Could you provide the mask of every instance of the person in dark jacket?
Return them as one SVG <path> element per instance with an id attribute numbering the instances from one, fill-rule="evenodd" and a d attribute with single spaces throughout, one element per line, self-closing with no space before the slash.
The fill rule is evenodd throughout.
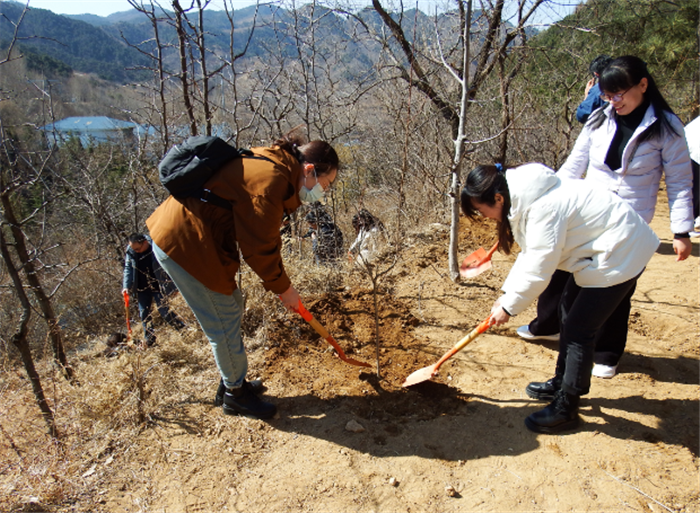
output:
<path id="1" fill-rule="evenodd" d="M 178 291 L 167 274 L 162 268 L 153 254 L 151 240 L 148 236 L 139 233 L 129 235 L 123 277 L 123 292 L 127 292 L 137 298 L 138 308 L 144 331 L 146 345 L 150 347 L 155 344 L 156 339 L 153 327 L 151 314 L 153 301 L 155 302 L 159 313 L 164 320 L 174 328 L 180 330 L 185 326 L 181 319 L 169 309 L 165 298 Z"/>
<path id="2" fill-rule="evenodd" d="M 576 111 L 576 117 L 579 122 L 585 124 L 592 112 L 607 104 L 601 98 L 601 91 L 598 82 L 599 77 L 602 72 L 613 59 L 606 55 L 599 55 L 590 63 L 589 70 L 593 76 L 587 83 L 585 91 L 584 99 L 578 107 Z"/>
<path id="3" fill-rule="evenodd" d="M 304 237 L 312 237 L 313 251 L 316 263 L 320 265 L 335 265 L 339 260 L 343 252 L 343 236 L 341 230 L 336 226 L 331 217 L 320 204 L 316 203 L 312 207 L 311 211 L 307 213 L 305 220 L 309 223 L 310 229 Z"/>

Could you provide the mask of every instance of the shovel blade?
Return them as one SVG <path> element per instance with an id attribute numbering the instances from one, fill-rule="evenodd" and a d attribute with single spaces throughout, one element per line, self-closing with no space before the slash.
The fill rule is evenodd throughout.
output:
<path id="1" fill-rule="evenodd" d="M 460 267 L 460 271 L 466 270 L 466 269 L 475 264 L 476 264 L 482 260 L 487 256 L 487 252 L 481 247 L 472 253 L 465 257 Z"/>
<path id="2" fill-rule="evenodd" d="M 358 361 L 354 359 L 350 358 L 346 356 L 345 358 L 341 357 L 341 360 L 348 364 L 363 367 L 371 367 L 371 365 L 367 363 Z"/>
<path id="3" fill-rule="evenodd" d="M 429 380 L 433 377 L 435 373 L 435 369 L 436 365 L 431 365 L 426 367 L 425 367 L 418 370 L 409 375 L 405 380 L 402 386 L 405 387 L 409 387 Z"/>
<path id="4" fill-rule="evenodd" d="M 492 264 L 490 260 L 478 265 L 473 267 L 469 267 L 465 269 L 460 268 L 460 273 L 461 277 L 466 278 L 472 278 L 477 276 L 491 268 Z"/>

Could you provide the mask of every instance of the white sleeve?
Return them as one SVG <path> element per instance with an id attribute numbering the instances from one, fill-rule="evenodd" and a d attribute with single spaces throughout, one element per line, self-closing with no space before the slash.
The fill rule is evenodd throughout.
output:
<path id="1" fill-rule="evenodd" d="M 557 176 L 561 179 L 581 179 L 588 167 L 590 158 L 590 150 L 592 142 L 591 135 L 591 129 L 586 124 L 576 141 L 575 145 L 566 161 L 557 172 Z"/>
<path id="2" fill-rule="evenodd" d="M 525 241 L 521 246 L 523 248 L 502 287 L 504 294 L 500 299 L 501 306 L 513 316 L 522 312 L 545 290 L 558 266 L 566 239 L 567 222 L 560 213 L 552 209 L 550 204 L 535 207 L 528 212 L 525 227 Z"/>
<path id="3" fill-rule="evenodd" d="M 687 144 L 680 122 L 674 123 L 670 120 L 676 130 L 680 131 L 681 135 L 668 137 L 663 147 L 661 156 L 663 165 L 670 212 L 670 225 L 672 233 L 686 233 L 693 230 L 693 183 L 691 163 Z"/>

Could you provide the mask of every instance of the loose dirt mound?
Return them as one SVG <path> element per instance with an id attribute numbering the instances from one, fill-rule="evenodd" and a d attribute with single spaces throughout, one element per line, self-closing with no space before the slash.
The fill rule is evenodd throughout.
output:
<path id="1" fill-rule="evenodd" d="M 416 417 L 415 397 L 401 386 L 406 377 L 415 370 L 436 363 L 437 357 L 420 350 L 423 344 L 413 336 L 413 330 L 420 322 L 401 301 L 383 295 L 378 302 L 378 313 L 380 340 L 377 348 L 375 333 L 374 298 L 371 291 L 348 291 L 336 295 L 326 294 L 309 302 L 307 307 L 338 342 L 347 354 L 358 360 L 371 364 L 371 368 L 352 366 L 335 357 L 333 350 L 311 327 L 298 317 L 285 324 L 279 323 L 269 336 L 271 347 L 265 351 L 264 362 L 267 380 L 283 385 L 288 398 L 308 394 L 314 401 L 341 400 L 345 398 L 363 398 L 351 408 L 362 418 L 377 416 L 398 420 L 405 416 Z M 429 386 L 413 387 L 412 392 L 418 391 L 428 399 L 437 398 L 435 402 L 429 401 L 420 412 L 422 418 L 432 418 L 445 412 L 444 389 Z M 380 379 L 377 376 L 377 350 L 378 354 Z M 305 407 L 304 403 L 297 403 L 295 409 Z"/>

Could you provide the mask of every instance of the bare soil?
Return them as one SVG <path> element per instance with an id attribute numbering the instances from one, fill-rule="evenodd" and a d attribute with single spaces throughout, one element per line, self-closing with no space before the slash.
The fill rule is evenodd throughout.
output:
<path id="1" fill-rule="evenodd" d="M 413 370 L 432 364 L 487 315 L 515 258 L 496 253 L 492 270 L 458 286 L 445 275 L 447 231 L 437 229 L 407 239 L 408 251 L 379 299 L 380 345 L 375 344 L 374 301 L 369 288 L 347 287 L 306 299 L 306 306 L 352 357 L 372 364 L 370 369 L 351 366 L 336 358 L 325 342 L 299 317 L 291 314 L 267 324 L 265 341 L 250 351 L 250 375 L 265 378 L 265 397 L 279 407 L 278 416 L 268 422 L 225 415 L 211 404 L 218 380 L 210 355 L 194 362 L 170 361 L 169 371 L 162 376 L 176 392 L 161 402 L 126 444 L 111 445 L 76 467 L 71 478 L 82 493 L 54 498 L 23 495 L 9 477 L 21 467 L 7 440 L 1 437 L 0 495 L 9 493 L 3 507 L 14 510 L 91 511 L 249 511 L 391 511 L 422 512 L 471 511 L 700 511 L 698 479 L 699 448 L 698 239 L 694 240 L 693 257 L 676 263 L 668 233 L 668 211 L 663 201 L 652 226 L 664 239 L 640 281 L 633 300 L 629 342 L 617 376 L 609 380 L 594 379 L 591 391 L 581 402 L 582 428 L 564 435 L 537 435 L 525 429 L 523 418 L 544 406 L 524 395 L 526 385 L 552 376 L 557 352 L 556 343 L 526 343 L 514 331 L 533 317 L 533 307 L 504 327 L 490 329 L 445 364 L 436 378 L 407 390 L 400 385 Z M 462 257 L 481 245 L 488 249 L 495 237 L 490 227 L 462 222 Z M 20 395 L 29 405 L 31 388 L 25 387 Z M 204 354 L 208 349 L 201 338 L 194 338 Z M 380 378 L 375 371 L 378 350 Z M 162 344 L 151 351 L 168 351 Z"/>

